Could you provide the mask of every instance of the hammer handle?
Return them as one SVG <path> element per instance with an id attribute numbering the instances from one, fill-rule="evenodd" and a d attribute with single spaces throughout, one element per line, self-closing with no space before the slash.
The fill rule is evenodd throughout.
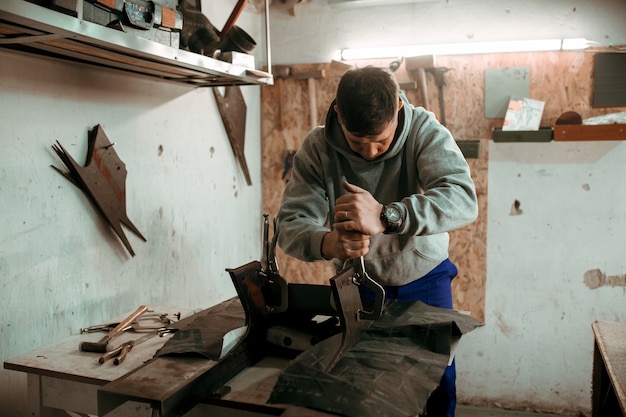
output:
<path id="1" fill-rule="evenodd" d="M 147 306 L 140 306 L 138 309 L 122 321 L 103 338 L 97 342 L 89 342 L 85 341 L 80 343 L 79 350 L 87 352 L 91 352 L 106 353 L 109 349 L 108 342 L 123 331 L 143 314 L 148 310 Z"/>
<path id="2" fill-rule="evenodd" d="M 247 3 L 247 0 L 238 0 L 238 1 L 231 13 L 221 32 L 219 34 L 220 38 L 223 38 L 227 32 L 231 30 L 235 24 Z"/>
<path id="3" fill-rule="evenodd" d="M 131 324 L 147 311 L 148 307 L 142 304 L 137 310 L 127 317 L 108 333 L 107 336 L 108 340 L 110 340 L 114 337 L 123 332 L 125 328 Z"/>

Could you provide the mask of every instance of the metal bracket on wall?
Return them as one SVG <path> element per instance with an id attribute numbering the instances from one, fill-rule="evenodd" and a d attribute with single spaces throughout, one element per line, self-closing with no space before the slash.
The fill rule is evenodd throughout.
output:
<path id="1" fill-rule="evenodd" d="M 74 159 L 58 141 L 52 147 L 69 172 L 64 172 L 55 166 L 51 166 L 83 191 L 120 238 L 130 254 L 136 256 L 121 226 L 123 224 L 145 242 L 146 239 L 126 215 L 125 188 L 125 181 L 127 173 L 125 165 L 114 150 L 114 143 L 110 142 L 103 130 L 101 125 L 97 125 L 89 132 L 86 162 L 84 167 L 78 164 Z"/>
<path id="2" fill-rule="evenodd" d="M 252 185 L 252 183 L 244 152 L 245 136 L 245 129 L 247 108 L 239 86 L 226 86 L 223 97 L 217 88 L 213 88 L 213 93 L 231 145 L 235 157 L 242 170 L 248 185 Z"/>

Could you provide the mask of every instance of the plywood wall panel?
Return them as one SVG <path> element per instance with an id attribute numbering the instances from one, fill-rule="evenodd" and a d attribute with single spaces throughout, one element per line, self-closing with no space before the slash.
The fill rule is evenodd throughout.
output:
<path id="1" fill-rule="evenodd" d="M 591 108 L 593 64 L 593 52 L 545 52 L 539 53 L 495 54 L 436 57 L 436 65 L 445 69 L 444 103 L 447 126 L 457 140 L 480 140 L 480 157 L 468 160 L 477 189 L 479 201 L 479 217 L 473 224 L 451 233 L 450 258 L 459 266 L 459 275 L 453 282 L 455 308 L 468 311 L 479 320 L 484 320 L 484 309 L 486 276 L 488 145 L 493 127 L 502 127 L 503 119 L 485 119 L 484 69 L 489 68 L 528 66 L 530 76 L 530 98 L 545 101 L 545 107 L 541 126 L 552 126 L 561 114 L 569 110 L 577 111 L 584 118 L 619 111 L 626 111 L 624 108 Z M 283 161 L 289 151 L 297 150 L 310 127 L 308 86 L 306 81 L 291 77 L 283 80 L 281 89 L 276 86 L 262 86 L 262 104 L 264 211 L 274 217 L 277 212 L 285 182 L 281 177 L 284 167 Z M 279 270 L 289 281 L 326 284 L 335 272 L 328 262 L 302 263 L 279 252 Z M 323 123 L 325 113 L 334 96 L 336 87 L 342 72 L 330 64 L 292 65 L 292 73 L 323 69 L 327 72 L 325 78 L 316 80 L 316 98 L 319 123 Z M 432 74 L 427 74 L 428 103 L 423 103 L 415 74 L 407 71 L 404 62 L 395 73 L 400 83 L 416 84 L 415 88 L 406 88 L 407 98 L 415 105 L 422 105 L 432 111 L 441 119 L 439 107 L 439 91 Z M 282 90 L 282 108 L 285 126 L 280 130 L 277 108 L 278 90 Z M 371 65 L 388 66 L 392 59 L 353 63 L 358 66 Z"/>

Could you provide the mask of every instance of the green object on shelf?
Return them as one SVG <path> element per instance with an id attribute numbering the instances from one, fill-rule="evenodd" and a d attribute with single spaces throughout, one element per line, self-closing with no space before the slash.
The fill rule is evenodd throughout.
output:
<path id="1" fill-rule="evenodd" d="M 504 131 L 500 128 L 494 128 L 492 134 L 493 142 L 551 142 L 553 135 L 553 131 L 552 127 L 540 127 L 539 130 L 525 131 Z"/>
<path id="2" fill-rule="evenodd" d="M 480 140 L 461 140 L 456 142 L 466 159 L 471 158 L 478 158 L 479 156 Z"/>

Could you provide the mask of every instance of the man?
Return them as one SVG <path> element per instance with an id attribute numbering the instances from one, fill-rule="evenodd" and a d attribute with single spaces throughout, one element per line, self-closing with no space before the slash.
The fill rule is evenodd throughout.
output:
<path id="1" fill-rule="evenodd" d="M 342 269 L 347 261 L 363 256 L 367 273 L 384 287 L 389 300 L 422 301 L 435 307 L 452 308 L 451 280 L 457 275 L 457 268 L 448 258 L 449 232 L 473 222 L 478 213 L 476 192 L 469 168 L 450 132 L 436 120 L 432 113 L 408 103 L 392 73 L 385 69 L 366 67 L 349 71 L 341 78 L 334 101 L 329 108 L 324 126 L 317 127 L 308 133 L 301 148 L 294 157 L 292 175 L 286 187 L 278 215 L 278 244 L 285 253 L 304 261 L 333 260 L 338 271 Z M 454 364 L 447 368 L 440 385 L 430 398 L 427 407 L 428 416 L 454 416 L 456 401 Z M 360 288 L 364 300 L 372 295 Z"/>

